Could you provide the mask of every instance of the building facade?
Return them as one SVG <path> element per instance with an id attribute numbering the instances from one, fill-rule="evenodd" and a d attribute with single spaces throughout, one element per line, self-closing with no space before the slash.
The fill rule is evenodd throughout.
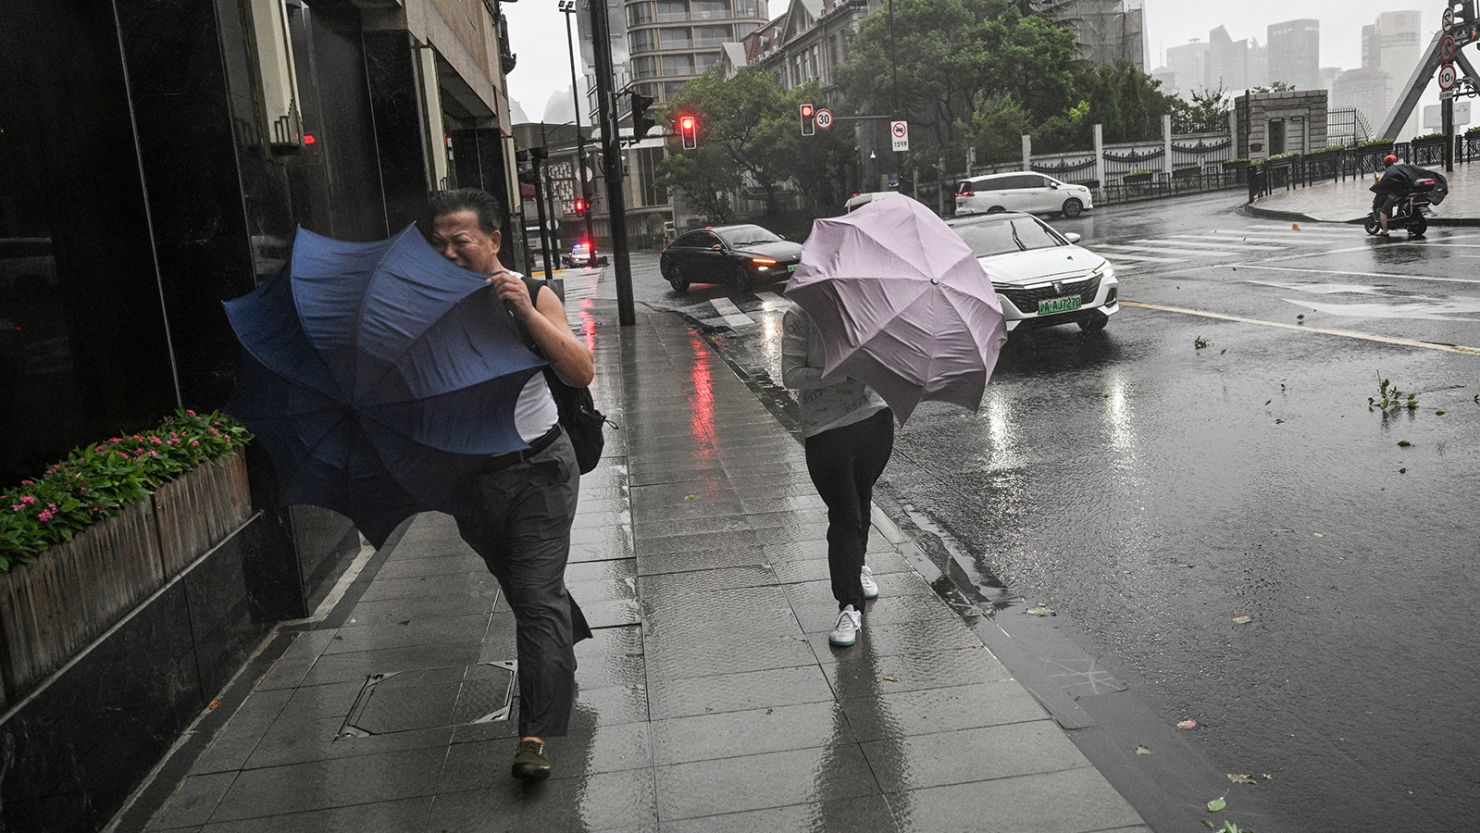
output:
<path id="1" fill-rule="evenodd" d="M 629 0 L 623 4 L 633 87 L 662 103 L 671 100 L 683 84 L 703 74 L 723 60 L 723 44 L 736 42 L 767 22 L 768 4 L 765 0 Z"/>
<path id="2" fill-rule="evenodd" d="M 1136 0 L 1038 0 L 1038 6 L 1054 18 L 1073 28 L 1078 39 L 1081 58 L 1099 65 L 1109 65 L 1118 62 L 1125 62 L 1144 72 L 1148 66 L 1144 3 Z"/>
<path id="3" fill-rule="evenodd" d="M 1425 40 L 1422 30 L 1422 14 L 1418 11 L 1390 11 L 1379 14 L 1372 26 L 1363 28 L 1363 49 L 1364 59 L 1370 52 L 1375 60 L 1373 67 L 1387 74 L 1386 106 L 1383 111 L 1370 115 L 1378 124 L 1386 120 L 1387 110 L 1403 96 L 1413 71 L 1422 59 Z M 1420 131 L 1418 107 L 1398 134 L 1405 139 L 1416 134 Z"/>
<path id="4" fill-rule="evenodd" d="M 1236 98 L 1234 104 L 1237 157 L 1259 161 L 1284 154 L 1303 154 L 1326 147 L 1328 143 L 1328 94 L 1323 90 L 1244 94 Z"/>
<path id="5" fill-rule="evenodd" d="M 1189 97 L 1193 92 L 1208 88 L 1209 80 L 1210 46 L 1199 39 L 1193 39 L 1189 43 L 1170 48 L 1166 52 L 1166 68 L 1175 79 L 1175 87 L 1184 98 Z"/>
<path id="6" fill-rule="evenodd" d="M 1267 31 L 1268 67 L 1269 81 L 1289 83 L 1297 90 L 1310 90 L 1321 89 L 1319 66 L 1319 21 L 1314 19 L 1297 19 L 1268 25 Z"/>

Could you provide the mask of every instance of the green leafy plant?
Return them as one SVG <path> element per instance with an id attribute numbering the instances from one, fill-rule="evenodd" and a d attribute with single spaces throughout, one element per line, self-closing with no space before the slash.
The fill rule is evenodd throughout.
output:
<path id="1" fill-rule="evenodd" d="M 1418 407 L 1417 393 L 1406 393 L 1378 374 L 1379 383 L 1378 396 L 1368 398 L 1369 410 L 1380 410 L 1384 412 L 1395 411 L 1405 409 L 1414 412 Z"/>
<path id="2" fill-rule="evenodd" d="M 1220 833 L 1256 833 L 1252 828 L 1242 827 L 1234 822 L 1227 820 L 1220 826 L 1214 826 L 1213 822 L 1205 819 L 1201 821 L 1207 829 Z"/>
<path id="3" fill-rule="evenodd" d="M 66 541 L 93 524 L 116 515 L 176 477 L 245 445 L 252 437 L 244 426 L 219 413 L 200 414 L 184 409 L 149 431 L 113 438 L 74 449 L 64 460 L 51 466 L 41 476 L 23 481 L 0 496 L 0 572 L 8 572 L 15 563 L 34 563 L 36 556 L 47 548 Z"/>

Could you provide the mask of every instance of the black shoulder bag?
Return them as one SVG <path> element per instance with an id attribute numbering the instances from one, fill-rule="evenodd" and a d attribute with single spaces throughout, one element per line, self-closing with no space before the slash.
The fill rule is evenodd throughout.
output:
<path id="1" fill-rule="evenodd" d="M 579 469 L 582 474 L 589 473 L 597 466 L 604 448 L 604 428 L 610 421 L 595 406 L 593 397 L 587 387 L 573 387 L 560 380 L 548 364 L 543 372 L 558 410 L 558 421 L 571 440 L 577 459 Z M 524 281 L 529 293 L 531 304 L 537 306 L 537 297 L 542 282 L 524 276 Z M 521 325 L 519 329 L 526 344 L 535 354 L 547 359 L 532 337 Z"/>

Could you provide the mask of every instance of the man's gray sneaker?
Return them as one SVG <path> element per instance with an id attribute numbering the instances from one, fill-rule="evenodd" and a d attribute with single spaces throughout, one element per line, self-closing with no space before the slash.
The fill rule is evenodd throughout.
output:
<path id="1" fill-rule="evenodd" d="M 864 599 L 873 599 L 879 597 L 879 588 L 877 583 L 870 568 L 864 565 L 861 575 L 861 582 Z"/>
<path id="2" fill-rule="evenodd" d="M 861 614 L 851 605 L 849 605 L 839 612 L 834 627 L 828 636 L 830 644 L 837 647 L 846 647 L 854 645 L 857 639 L 857 635 L 861 628 Z"/>

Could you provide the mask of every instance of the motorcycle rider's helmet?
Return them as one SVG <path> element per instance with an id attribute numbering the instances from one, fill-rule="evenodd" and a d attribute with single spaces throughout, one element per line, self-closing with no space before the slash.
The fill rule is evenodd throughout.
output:
<path id="1" fill-rule="evenodd" d="M 1384 157 L 1383 160 L 1384 165 L 1392 165 L 1397 163 L 1398 159 L 1395 155 L 1389 154 Z"/>

